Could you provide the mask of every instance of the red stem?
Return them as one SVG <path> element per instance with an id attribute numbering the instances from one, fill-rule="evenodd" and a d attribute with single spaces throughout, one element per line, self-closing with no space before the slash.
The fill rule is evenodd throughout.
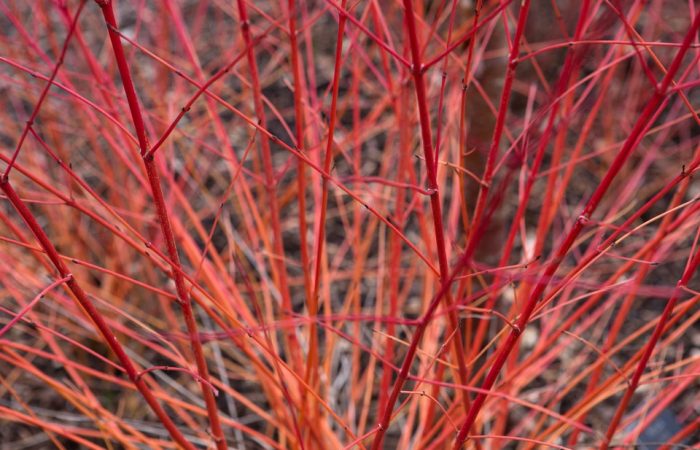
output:
<path id="1" fill-rule="evenodd" d="M 299 54 L 296 23 L 296 0 L 288 0 L 289 28 L 291 60 L 293 75 L 295 120 L 295 128 L 296 146 L 299 151 L 304 151 L 305 145 L 304 133 L 305 121 L 305 114 L 303 97 L 304 79 L 299 60 Z M 297 181 L 299 216 L 299 231 L 301 262 L 303 267 L 309 267 L 309 260 L 307 238 L 308 225 L 306 219 L 306 168 L 303 160 L 297 159 Z M 303 270 L 305 292 L 308 298 L 311 294 L 311 281 L 309 271 Z"/>
<path id="2" fill-rule="evenodd" d="M 411 67 L 419 113 L 422 145 L 426 166 L 428 189 L 430 193 L 430 199 L 437 254 L 439 262 L 440 279 L 443 283 L 443 290 L 447 285 L 445 300 L 446 307 L 448 314 L 450 327 L 448 334 L 456 333 L 453 343 L 455 356 L 457 362 L 460 382 L 466 386 L 468 377 L 464 355 L 464 341 L 458 322 L 456 311 L 452 307 L 452 300 L 449 294 L 449 286 L 444 283 L 449 274 L 449 265 L 447 260 L 446 245 L 442 218 L 441 203 L 437 180 L 437 166 L 432 141 L 431 125 L 424 79 L 424 68 L 421 62 L 420 47 L 413 9 L 412 0 L 404 0 L 405 18 L 409 40 L 412 63 Z M 417 349 L 417 345 L 437 306 L 436 302 L 428 310 L 417 328 L 399 374 L 392 391 L 385 405 L 380 405 L 382 416 L 377 425 L 378 430 L 373 442 L 372 449 L 377 450 L 381 447 L 385 433 L 389 426 L 394 405 L 401 391 Z M 465 392 L 461 392 L 465 410 L 470 410 L 469 395 Z"/>
<path id="3" fill-rule="evenodd" d="M 336 42 L 334 68 L 332 84 L 332 94 L 329 115 L 328 133 L 325 151 L 324 166 L 324 171 L 330 174 L 333 157 L 333 142 L 337 116 L 337 103 L 339 91 L 342 62 L 342 51 L 344 30 L 348 14 L 344 12 L 347 0 L 342 0 L 342 4 L 340 9 Z M 324 177 L 322 183 L 320 210 L 318 225 L 314 277 L 311 297 L 307 300 L 308 313 L 310 317 L 317 317 L 319 308 L 318 304 L 320 286 L 321 270 L 323 263 L 327 207 L 328 199 L 328 179 Z M 318 339 L 316 321 L 311 321 L 309 328 L 309 350 L 307 360 L 307 367 L 306 376 L 309 384 L 312 388 L 316 385 L 318 366 Z"/>
<path id="4" fill-rule="evenodd" d="M 270 219 L 274 240 L 273 245 L 275 256 L 271 260 L 276 269 L 280 291 L 282 298 L 282 311 L 285 316 L 291 317 L 292 307 L 285 263 L 285 255 L 279 213 L 279 209 L 276 194 L 276 182 L 273 167 L 270 141 L 270 137 L 266 134 L 261 134 L 261 149 L 265 179 L 265 185 L 270 211 Z M 237 4 L 241 26 L 242 37 L 247 47 L 247 57 L 251 79 L 255 112 L 262 128 L 267 128 L 265 111 L 262 96 L 262 92 L 250 29 L 250 24 L 247 12 L 247 7 L 244 0 L 238 0 Z M 290 354 L 291 367 L 300 369 L 300 348 L 296 337 L 295 330 L 291 329 L 286 332 L 286 345 Z M 288 395 L 286 399 L 289 405 L 295 432 L 299 445 L 303 448 L 304 442 Z M 276 138 L 274 142 L 280 142 Z"/>
<path id="5" fill-rule="evenodd" d="M 294 95 L 295 129 L 295 144 L 298 151 L 303 152 L 305 147 L 304 129 L 305 125 L 305 112 L 302 94 L 304 83 L 303 73 L 300 66 L 296 19 L 296 0 L 288 0 L 287 8 L 289 29 L 290 47 L 290 56 L 292 68 Z M 297 158 L 297 191 L 300 251 L 302 267 L 310 267 L 307 237 L 308 226 L 306 218 L 306 168 L 304 162 Z M 309 270 L 303 270 L 303 281 L 306 298 L 310 299 L 312 295 L 312 282 Z M 305 409 L 305 402 L 302 398 L 301 405 Z"/>
<path id="6" fill-rule="evenodd" d="M 524 32 L 530 5 L 530 0 L 524 0 L 520 9 L 518 21 L 511 46 L 498 112 L 490 149 L 488 155 L 472 220 L 472 225 L 468 239 L 469 245 L 478 237 L 477 229 L 481 226 L 482 218 L 486 209 L 488 197 L 499 151 L 501 139 L 504 130 L 507 113 L 510 100 L 515 72 L 517 66 L 521 39 Z"/>
<path id="7" fill-rule="evenodd" d="M 659 450 L 672 450 L 673 448 L 677 448 L 676 444 L 680 442 L 684 439 L 689 436 L 696 435 L 700 428 L 700 416 L 692 421 L 681 430 L 672 437 L 663 445 L 659 447 L 658 446 Z"/>
<path id="8" fill-rule="evenodd" d="M 101 7 L 127 98 L 133 122 L 139 143 L 140 153 L 143 159 L 157 212 L 161 229 L 166 245 L 172 268 L 179 303 L 181 307 L 188 331 L 191 346 L 195 360 L 199 377 L 206 382 L 200 384 L 210 423 L 212 436 L 219 450 L 225 450 L 227 446 L 218 415 L 218 409 L 209 378 L 209 373 L 194 315 L 188 290 L 185 283 L 178 252 L 159 178 L 153 155 L 148 154 L 149 146 L 144 123 L 135 89 L 123 47 L 118 34 L 114 31 L 118 29 L 111 1 L 96 1 Z"/>

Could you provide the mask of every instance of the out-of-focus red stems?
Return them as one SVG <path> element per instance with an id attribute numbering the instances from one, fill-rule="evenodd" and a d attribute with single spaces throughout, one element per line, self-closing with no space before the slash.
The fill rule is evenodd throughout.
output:
<path id="1" fill-rule="evenodd" d="M 54 81 L 60 68 L 64 61 L 65 55 L 81 14 L 86 3 L 85 0 L 81 0 L 70 27 L 61 50 L 60 55 L 48 80 L 41 93 L 29 118 L 26 123 L 9 163 L 0 177 L 0 179 L 7 180 L 12 169 L 19 154 L 26 137 L 34 122 L 39 112 L 48 92 Z"/>
<path id="2" fill-rule="evenodd" d="M 205 83 L 199 86 L 197 90 L 181 109 L 178 114 L 158 140 L 147 152 L 144 156 L 145 159 L 152 158 L 156 151 L 163 145 L 165 141 L 173 132 L 177 125 L 191 108 L 195 101 L 205 93 L 210 86 L 230 72 L 232 68 L 246 56 L 248 51 L 248 45 L 232 61 L 215 74 Z M 271 25 L 267 30 L 257 36 L 250 44 L 253 46 L 260 42 L 273 28 Z"/>
<path id="3" fill-rule="evenodd" d="M 36 296 L 1 329 L 0 330 L 0 339 L 8 331 L 30 311 L 47 293 L 56 287 L 68 281 L 73 277 L 70 273 L 64 277 L 57 280 L 52 283 L 44 289 Z"/>
<path id="4" fill-rule="evenodd" d="M 423 70 L 427 70 L 439 62 L 457 48 L 476 35 L 477 32 L 481 30 L 481 26 L 487 24 L 508 7 L 514 0 L 501 1 L 498 7 L 494 8 L 494 10 L 485 15 L 482 20 L 461 37 L 448 45 L 446 49 L 423 64 Z"/>
<path id="5" fill-rule="evenodd" d="M 351 22 L 378 45 L 387 52 L 405 67 L 410 68 L 411 64 L 409 61 L 392 48 L 380 38 L 373 33 L 364 25 L 351 14 L 349 14 L 345 8 L 344 3 L 342 6 L 333 0 L 324 0 L 337 9 L 341 18 L 343 17 Z"/>

